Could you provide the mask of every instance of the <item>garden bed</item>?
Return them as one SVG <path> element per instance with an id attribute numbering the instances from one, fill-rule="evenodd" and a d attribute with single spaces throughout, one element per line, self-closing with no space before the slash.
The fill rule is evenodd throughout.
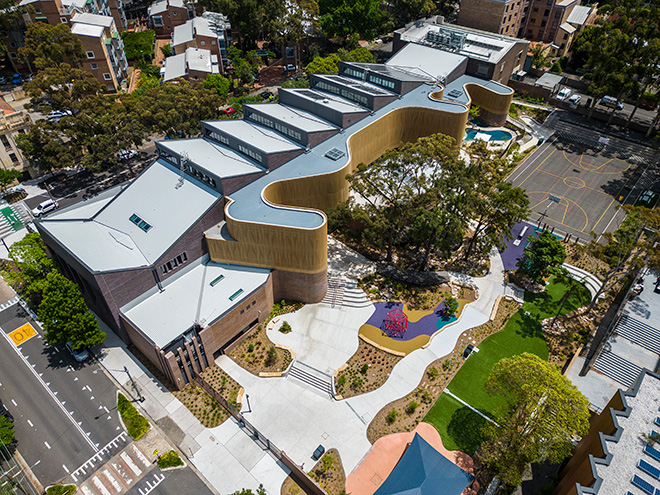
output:
<path id="1" fill-rule="evenodd" d="M 470 342 L 474 341 L 478 345 L 482 340 L 503 328 L 512 315 L 519 311 L 520 305 L 514 301 L 506 298 L 501 298 L 494 319 L 471 330 L 464 332 L 459 339 L 452 353 L 431 363 L 427 368 L 420 383 L 416 389 L 406 396 L 390 403 L 378 412 L 368 427 L 367 436 L 372 445 L 380 437 L 394 433 L 405 431 L 412 431 L 426 415 L 463 362 L 462 352 L 468 342 L 467 337 L 469 332 Z"/>
<path id="2" fill-rule="evenodd" d="M 179 391 L 173 391 L 175 397 L 182 402 L 205 427 L 211 428 L 219 425 L 229 418 L 230 414 L 210 395 L 192 382 Z M 238 395 L 241 388 L 239 384 L 220 368 L 214 365 L 206 369 L 201 375 L 207 383 L 225 399 L 240 410 L 240 404 L 238 401 Z"/>
<path id="3" fill-rule="evenodd" d="M 344 471 L 339 453 L 336 449 L 329 449 L 321 458 L 308 474 L 330 495 L 345 495 L 346 476 Z M 281 495 L 305 495 L 303 490 L 289 475 L 284 481 L 281 488 Z"/>
<path id="4" fill-rule="evenodd" d="M 358 349 L 348 361 L 345 366 L 335 377 L 336 392 L 346 398 L 373 391 L 383 385 L 388 378 L 392 369 L 402 358 L 379 349 L 360 339 Z"/>
<path id="5" fill-rule="evenodd" d="M 122 422 L 126 428 L 128 434 L 135 440 L 139 440 L 150 428 L 150 423 L 144 416 L 140 414 L 134 405 L 122 394 L 118 392 L 117 403 L 117 408 L 120 414 Z"/>
<path id="6" fill-rule="evenodd" d="M 272 318 L 296 311 L 303 307 L 302 303 L 283 301 L 275 304 L 268 319 L 247 333 L 229 348 L 226 354 L 239 365 L 251 373 L 258 376 L 263 372 L 267 373 L 282 372 L 288 367 L 292 360 L 291 353 L 286 349 L 276 347 L 268 337 L 266 331 L 266 325 Z"/>

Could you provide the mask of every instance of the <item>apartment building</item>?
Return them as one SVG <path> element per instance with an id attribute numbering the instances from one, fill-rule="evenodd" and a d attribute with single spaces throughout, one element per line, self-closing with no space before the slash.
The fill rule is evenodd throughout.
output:
<path id="1" fill-rule="evenodd" d="M 161 0 L 153 3 L 148 9 L 149 22 L 158 37 L 162 38 L 171 36 L 175 27 L 185 24 L 189 20 L 195 17 L 195 11 L 193 6 L 185 3 L 184 0 Z"/>
<path id="2" fill-rule="evenodd" d="M 181 54 L 189 48 L 195 48 L 208 50 L 222 61 L 219 72 L 224 73 L 224 68 L 227 64 L 227 46 L 231 43 L 231 38 L 229 34 L 231 26 L 227 18 L 221 14 L 210 12 L 205 12 L 202 16 L 191 19 L 182 25 L 176 26 L 173 31 L 171 45 L 173 55 Z"/>
<path id="3" fill-rule="evenodd" d="M 27 133 L 32 122 L 29 115 L 25 112 L 15 110 L 2 98 L 0 98 L 0 166 L 4 169 L 14 169 L 23 173 L 23 177 L 26 179 L 34 175 L 34 171 L 30 168 L 29 164 L 16 144 L 16 136 L 22 133 Z"/>
<path id="4" fill-rule="evenodd" d="M 121 83 L 127 78 L 128 70 L 128 64 L 125 53 L 123 41 L 116 28 L 114 18 L 110 16 L 104 16 L 85 13 L 75 15 L 72 20 L 71 32 L 79 37 L 87 58 L 81 63 L 82 69 L 93 74 L 109 91 L 116 91 L 121 87 Z"/>

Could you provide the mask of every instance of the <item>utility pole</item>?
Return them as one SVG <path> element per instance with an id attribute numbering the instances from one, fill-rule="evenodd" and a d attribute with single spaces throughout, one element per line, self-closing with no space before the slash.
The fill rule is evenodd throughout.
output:
<path id="1" fill-rule="evenodd" d="M 145 399 L 142 395 L 137 385 L 130 374 L 128 368 L 124 365 L 124 370 L 127 374 L 131 382 L 132 386 L 134 390 L 138 396 L 140 402 L 144 402 L 146 400 Z"/>

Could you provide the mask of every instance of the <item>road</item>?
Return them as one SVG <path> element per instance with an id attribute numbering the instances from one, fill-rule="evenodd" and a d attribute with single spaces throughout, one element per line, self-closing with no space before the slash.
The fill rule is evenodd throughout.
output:
<path id="1" fill-rule="evenodd" d="M 93 361 L 80 365 L 62 346 L 46 346 L 41 338 L 41 329 L 17 303 L 0 313 L 0 326 L 2 330 L 0 342 L 0 362 L 4 363 L 0 370 L 0 399 L 13 416 L 19 449 L 37 477 L 45 485 L 59 481 L 102 448 L 122 431 L 116 409 L 116 388 L 100 367 Z M 14 346 L 8 334 L 28 323 L 37 331 L 36 335 L 18 346 Z"/>

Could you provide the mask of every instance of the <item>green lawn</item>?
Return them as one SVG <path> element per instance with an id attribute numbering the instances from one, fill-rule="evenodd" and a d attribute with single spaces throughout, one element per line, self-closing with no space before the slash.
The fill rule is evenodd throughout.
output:
<path id="1" fill-rule="evenodd" d="M 467 407 L 448 395 L 442 393 L 423 421 L 433 424 L 441 435 L 444 447 L 450 450 L 458 450 L 472 456 L 483 440 L 482 429 L 486 425 L 486 420 Z"/>
<path id="2" fill-rule="evenodd" d="M 503 401 L 500 397 L 486 394 L 483 387 L 493 367 L 499 360 L 526 352 L 536 354 L 544 360 L 548 360 L 548 348 L 541 331 L 541 320 L 556 314 L 562 297 L 568 289 L 567 285 L 557 283 L 552 279 L 545 292 L 539 294 L 526 293 L 523 308 L 513 316 L 502 330 L 484 340 L 479 346 L 480 352 L 472 355 L 463 365 L 448 386 L 450 391 L 477 409 L 490 416 Z M 460 437 L 466 435 L 461 430 L 474 427 L 477 415 L 450 397 L 443 394 L 430 410 L 424 420 L 434 425 L 442 435 L 443 442 L 447 448 L 456 448 L 470 454 L 469 450 L 473 451 L 474 433 L 468 441 Z M 578 291 L 584 304 L 588 301 L 588 290 L 580 285 L 565 305 L 562 313 L 567 313 L 581 306 Z"/>

